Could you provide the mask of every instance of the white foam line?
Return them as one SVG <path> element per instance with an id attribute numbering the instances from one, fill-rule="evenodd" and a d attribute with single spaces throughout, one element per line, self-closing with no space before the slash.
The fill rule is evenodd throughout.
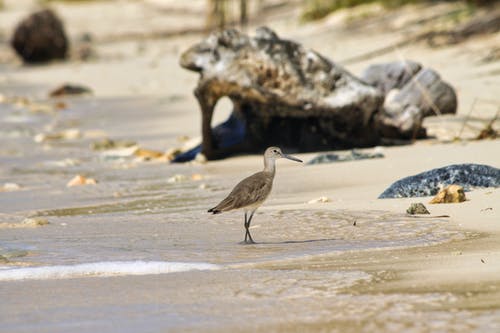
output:
<path id="1" fill-rule="evenodd" d="M 100 262 L 70 265 L 65 265 L 17 268 L 0 269 L 0 281 L 19 280 L 61 279 L 88 277 L 102 277 L 132 275 L 143 275 L 162 274 L 195 270 L 216 270 L 222 267 L 214 264 L 204 263 L 169 262 L 159 261 L 111 261 L 109 262 Z"/>

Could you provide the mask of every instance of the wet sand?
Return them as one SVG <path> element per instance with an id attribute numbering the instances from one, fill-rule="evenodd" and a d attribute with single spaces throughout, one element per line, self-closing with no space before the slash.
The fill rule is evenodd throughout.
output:
<path id="1" fill-rule="evenodd" d="M 466 193 L 468 201 L 458 204 L 428 205 L 429 198 L 399 199 L 375 199 L 394 180 L 437 167 L 457 163 L 500 165 L 500 141 L 447 141 L 457 134 L 475 99 L 474 117 L 487 119 L 496 113 L 499 74 L 486 74 L 498 67 L 498 63 L 477 64 L 478 52 L 498 39 L 498 34 L 471 40 L 463 44 L 435 49 L 417 43 L 395 53 L 345 66 L 357 75 L 369 62 L 393 60 L 402 54 L 436 69 L 458 89 L 460 104 L 458 116 L 429 118 L 425 123 L 437 138 L 418 142 L 410 146 L 381 148 L 385 157 L 380 159 L 306 166 L 280 160 L 272 195 L 254 217 L 251 234 L 259 244 L 243 246 L 243 215 L 239 212 L 211 216 L 205 211 L 223 198 L 240 179 L 262 168 L 262 156 L 239 156 L 204 164 L 171 165 L 163 161 L 141 161 L 131 156 L 115 156 L 88 148 L 103 137 L 136 141 L 140 147 L 162 151 L 181 145 L 178 136 L 199 136 L 199 110 L 192 93 L 197 77 L 176 65 L 181 51 L 201 36 L 191 35 L 166 39 L 128 39 L 112 42 L 107 38 L 96 44 L 99 59 L 84 63 L 71 62 L 25 67 L 11 61 L 1 67 L 0 93 L 10 101 L 0 104 L 0 184 L 16 183 L 21 189 L 0 192 L 0 309 L 0 332 L 84 332 L 234 331 L 429 332 L 497 332 L 500 328 L 500 190 L 484 189 Z M 359 31 L 338 30 L 343 12 L 320 23 L 299 26 L 283 16 L 296 12 L 293 6 L 271 21 L 278 32 L 339 60 L 360 54 L 360 46 L 376 48 L 405 34 L 376 27 L 373 37 Z M 51 89 L 67 81 L 87 85 L 95 91 L 92 96 L 64 98 L 67 109 L 45 113 L 29 111 L 32 104 L 54 105 L 46 96 Z M 35 142 L 36 134 L 57 132 L 76 127 L 81 135 L 73 139 Z M 73 19 L 73 35 L 87 27 L 77 7 L 58 5 L 62 13 Z M 411 202 L 424 202 L 434 217 L 411 218 L 404 213 Z M 27 9 L 22 7 L 1 13 L 2 32 Z M 78 173 L 98 180 L 96 185 L 66 187 L 67 182 Z M 215 123 L 225 119 L 231 106 L 224 101 L 217 107 Z M 170 27 L 155 27 L 159 13 L 143 8 L 151 30 Z M 114 15 L 99 28 L 102 35 L 112 36 Z M 27 216 L 48 220 L 46 225 L 22 224 Z M 176 17 L 188 26 L 196 21 L 181 16 L 199 14 L 180 11 Z M 141 29 L 133 19 L 123 31 L 129 34 Z M 88 4 L 88 11 L 102 11 L 107 4 Z M 405 9 L 399 13 L 401 21 L 410 20 L 412 11 Z M 297 155 L 306 162 L 316 156 L 315 152 Z M 478 129 L 466 127 L 464 137 L 472 137 Z M 28 105 L 12 102 L 17 96 L 29 99 Z M 9 50 L 2 44 L 0 55 L 9 59 Z M 307 203 L 321 197 L 330 198 L 326 203 Z M 433 11 L 421 9 L 422 17 Z M 133 9 L 127 15 L 138 15 Z"/>

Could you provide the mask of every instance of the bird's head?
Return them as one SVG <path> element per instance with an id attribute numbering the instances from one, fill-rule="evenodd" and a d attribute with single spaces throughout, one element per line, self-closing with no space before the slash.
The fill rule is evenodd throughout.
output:
<path id="1" fill-rule="evenodd" d="M 267 148 L 264 155 L 266 160 L 267 159 L 274 159 L 285 158 L 294 161 L 298 162 L 302 162 L 303 161 L 297 158 L 283 153 L 279 147 L 270 147 L 268 148 Z"/>

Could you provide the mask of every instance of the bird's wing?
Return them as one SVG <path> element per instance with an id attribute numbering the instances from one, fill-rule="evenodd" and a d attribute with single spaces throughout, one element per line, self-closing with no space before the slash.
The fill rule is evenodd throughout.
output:
<path id="1" fill-rule="evenodd" d="M 246 207 L 264 201 L 270 193 L 272 186 L 272 176 L 264 172 L 259 172 L 245 179 L 238 183 L 228 196 L 217 205 L 213 210 L 220 211 L 226 211 Z"/>

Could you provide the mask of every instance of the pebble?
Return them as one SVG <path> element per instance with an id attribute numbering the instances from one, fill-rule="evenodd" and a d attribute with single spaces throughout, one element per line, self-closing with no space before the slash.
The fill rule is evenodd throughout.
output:
<path id="1" fill-rule="evenodd" d="M 37 134 L 34 138 L 34 141 L 38 143 L 43 143 L 48 141 L 67 140 L 74 140 L 78 139 L 82 137 L 82 133 L 79 129 L 73 128 L 72 129 L 68 129 L 60 132 L 50 133 L 41 133 Z"/>
<path id="2" fill-rule="evenodd" d="M 457 203 L 466 201 L 464 190 L 462 186 L 453 184 L 455 185 L 450 185 L 446 187 L 440 191 L 438 193 L 429 203 L 433 204 L 444 203 Z"/>
<path id="3" fill-rule="evenodd" d="M 48 161 L 44 162 L 43 165 L 48 166 L 59 167 L 63 168 L 77 166 L 81 164 L 81 160 L 71 158 L 67 158 L 62 160 Z"/>
<path id="4" fill-rule="evenodd" d="M 158 159 L 164 157 L 165 155 L 164 153 L 157 151 L 140 148 L 134 152 L 134 154 L 135 156 L 140 157 L 147 160 L 152 159 Z"/>
<path id="5" fill-rule="evenodd" d="M 430 214 L 430 213 L 424 205 L 423 203 L 412 203 L 408 209 L 407 208 L 406 212 L 411 215 L 420 214 Z"/>
<path id="6" fill-rule="evenodd" d="M 203 175 L 199 174 L 193 174 L 192 176 L 191 174 L 191 179 L 194 181 L 199 181 L 203 179 L 204 178 Z"/>
<path id="7" fill-rule="evenodd" d="M 66 186 L 69 187 L 85 185 L 93 185 L 97 184 L 97 181 L 95 179 L 91 178 L 87 178 L 81 175 L 77 175 L 68 182 Z"/>
<path id="8" fill-rule="evenodd" d="M 6 183 L 1 187 L 0 188 L 0 192 L 5 192 L 16 191 L 21 189 L 21 186 L 19 184 L 13 183 Z"/>
<path id="9" fill-rule="evenodd" d="M 169 178 L 168 178 L 167 182 L 170 183 L 175 183 L 185 181 L 189 178 L 184 175 L 180 174 L 177 174 L 173 176 Z"/>
<path id="10" fill-rule="evenodd" d="M 119 140 L 117 141 L 107 138 L 91 143 L 90 148 L 93 150 L 106 150 L 122 148 L 136 147 L 136 142 L 132 141 Z"/>
<path id="11" fill-rule="evenodd" d="M 321 196 L 321 197 L 308 201 L 308 204 L 320 203 L 324 203 L 331 202 L 331 199 L 325 196 Z"/>
<path id="12" fill-rule="evenodd" d="M 101 153 L 101 156 L 105 159 L 115 159 L 132 156 L 138 148 L 137 146 L 130 146 L 132 147 L 115 149 L 106 150 Z"/>
<path id="13" fill-rule="evenodd" d="M 39 217 L 33 217 L 29 218 L 25 218 L 22 222 L 22 225 L 25 226 L 30 226 L 34 227 L 48 225 L 49 223 L 49 221 L 47 219 Z"/>

